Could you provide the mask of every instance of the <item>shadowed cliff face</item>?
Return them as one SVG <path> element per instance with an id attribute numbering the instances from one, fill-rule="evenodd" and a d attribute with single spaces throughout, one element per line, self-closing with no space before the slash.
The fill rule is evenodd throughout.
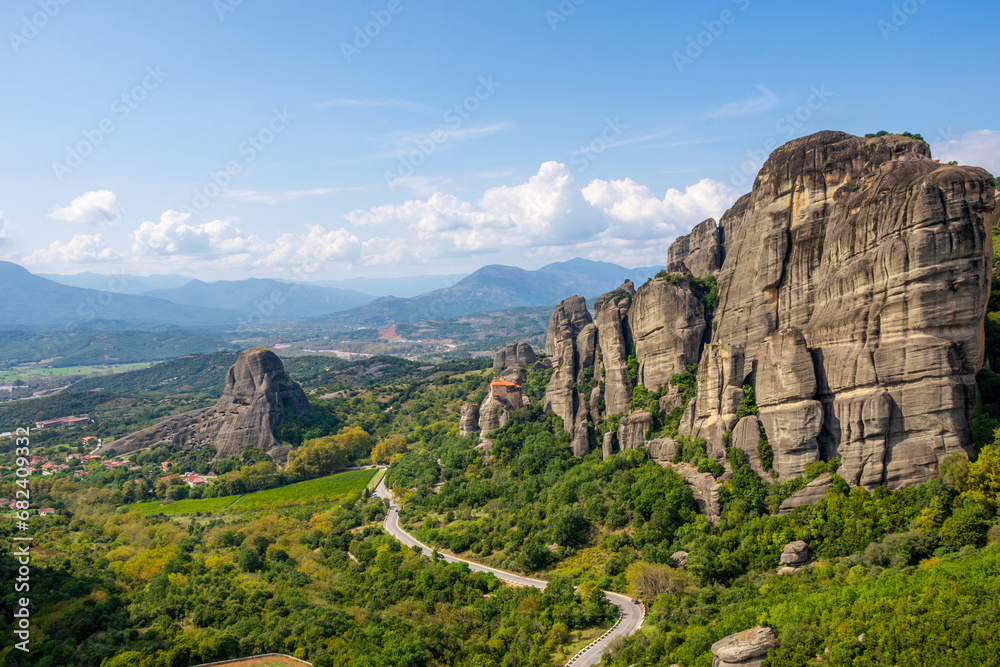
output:
<path id="1" fill-rule="evenodd" d="M 840 456 L 844 462 L 840 472 L 849 483 L 870 488 L 883 484 L 894 488 L 927 480 L 944 456 L 971 448 L 970 420 L 975 406 L 974 375 L 982 365 L 983 324 L 990 286 L 991 245 L 986 224 L 995 206 L 993 180 L 983 169 L 940 165 L 931 160 L 924 142 L 895 135 L 866 139 L 835 132 L 824 132 L 792 142 L 775 151 L 758 175 L 753 190 L 721 218 L 727 253 L 718 277 L 720 298 L 712 344 L 704 350 L 699 371 L 699 395 L 689 420 L 690 433 L 707 439 L 710 453 L 721 460 L 723 432 L 734 427 L 737 390 L 744 382 L 755 386 L 761 419 L 775 452 L 775 468 L 783 478 L 798 476 L 810 461 Z"/>
<path id="2" fill-rule="evenodd" d="M 709 219 L 669 250 L 670 270 L 717 276 L 719 303 L 712 318 L 711 342 L 701 348 L 699 307 L 683 278 L 647 283 L 606 323 L 597 307 L 597 369 L 611 370 L 605 347 L 621 356 L 618 346 L 634 344 L 642 383 L 654 390 L 683 364 L 698 362 L 698 394 L 681 419 L 681 433 L 706 439 L 710 456 L 724 463 L 723 435 L 736 429 L 743 384 L 753 386 L 760 414 L 743 428 L 742 448 L 753 449 L 755 432 L 762 424 L 774 453 L 774 468 L 782 480 L 798 476 L 811 461 L 841 456 L 840 474 L 852 485 L 897 487 L 926 481 L 946 455 L 972 450 L 970 421 L 975 409 L 975 373 L 983 366 L 983 323 L 990 291 L 992 248 L 988 227 L 995 214 L 995 180 L 982 169 L 937 164 L 924 141 L 898 135 L 861 138 L 838 132 L 823 132 L 788 143 L 773 153 L 756 178 L 752 192 L 740 198 L 715 227 Z M 565 301 L 554 314 L 546 345 L 572 371 L 553 377 L 547 402 L 574 431 L 583 410 L 571 384 L 579 375 L 579 345 L 573 348 L 570 322 L 586 320 L 578 297 L 570 318 Z M 606 413 L 590 415 L 595 423 L 626 403 L 605 386 Z M 627 320 L 620 332 L 609 324 Z"/>
<path id="3" fill-rule="evenodd" d="M 249 446 L 264 450 L 274 460 L 283 460 L 287 454 L 287 449 L 279 445 L 273 434 L 273 427 L 279 423 L 288 409 L 301 415 L 309 410 L 308 400 L 301 388 L 287 376 L 280 359 L 271 351 L 263 348 L 254 348 L 242 352 L 236 362 L 228 371 L 224 392 L 215 406 L 178 415 L 152 427 L 103 445 L 98 452 L 114 451 L 122 454 L 153 446 L 165 441 L 182 445 L 186 449 L 213 446 L 216 452 L 215 461 L 238 453 Z"/>

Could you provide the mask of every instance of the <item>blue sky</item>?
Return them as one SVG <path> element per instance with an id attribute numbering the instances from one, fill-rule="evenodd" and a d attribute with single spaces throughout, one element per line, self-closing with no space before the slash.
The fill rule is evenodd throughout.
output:
<path id="1" fill-rule="evenodd" d="M 940 156 L 1000 172 L 1000 129 L 992 3 L 984 0 L 814 3 L 743 0 L 614 3 L 598 0 L 473 3 L 385 0 L 345 3 L 244 0 L 105 0 L 9 0 L 0 7 L 0 80 L 5 98 L 0 108 L 0 256 L 41 272 L 174 272 L 208 279 L 275 276 L 310 280 L 470 271 L 492 262 L 532 268 L 578 255 L 635 266 L 663 264 L 669 241 L 706 217 L 716 216 L 749 187 L 750 176 L 773 146 L 818 130 L 921 132 Z"/>

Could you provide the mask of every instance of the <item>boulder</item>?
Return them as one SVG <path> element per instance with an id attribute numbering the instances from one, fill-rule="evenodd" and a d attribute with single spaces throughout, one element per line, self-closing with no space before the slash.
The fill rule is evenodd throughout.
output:
<path id="1" fill-rule="evenodd" d="M 671 554 L 671 559 L 674 564 L 676 568 L 682 568 L 686 567 L 686 560 L 688 556 L 688 552 L 684 551 L 678 551 Z"/>
<path id="2" fill-rule="evenodd" d="M 723 254 L 721 244 L 722 238 L 715 219 L 710 218 L 695 226 L 690 233 L 675 240 L 668 249 L 667 269 L 672 272 L 679 273 L 690 273 L 697 277 L 705 277 L 717 273 L 722 265 Z"/>
<path id="3" fill-rule="evenodd" d="M 712 645 L 711 650 L 715 659 L 720 662 L 713 662 L 713 665 L 724 664 L 746 665 L 751 664 L 755 661 L 762 661 L 767 655 L 768 649 L 776 649 L 779 645 L 772 629 L 767 627 L 758 626 L 723 638 Z"/>
<path id="4" fill-rule="evenodd" d="M 832 477 L 831 473 L 824 473 L 818 477 L 801 489 L 786 499 L 780 505 L 777 514 L 782 515 L 790 514 L 794 508 L 810 505 L 825 497 L 826 493 L 832 487 Z"/>
<path id="5" fill-rule="evenodd" d="M 112 451 L 123 454 L 169 442 L 190 449 L 212 446 L 215 450 L 214 460 L 220 460 L 236 454 L 249 447 L 259 448 L 279 463 L 287 457 L 288 448 L 280 445 L 274 436 L 273 429 L 289 411 L 299 415 L 308 412 L 309 404 L 305 393 L 286 373 L 279 357 L 266 348 L 253 348 L 241 352 L 235 364 L 229 369 L 223 394 L 214 406 L 180 414 L 151 427 L 101 445 L 94 453 L 101 454 Z"/>
<path id="6" fill-rule="evenodd" d="M 472 403 L 467 403 L 461 406 L 460 422 L 459 424 L 461 437 L 468 437 L 479 430 L 479 405 Z"/>
<path id="7" fill-rule="evenodd" d="M 674 409 L 684 406 L 683 397 L 676 385 L 670 385 L 666 394 L 660 397 L 658 402 L 660 411 L 665 415 L 669 415 Z"/>
<path id="8" fill-rule="evenodd" d="M 783 565 L 791 565 L 795 566 L 800 565 L 808 561 L 809 557 L 809 551 L 807 543 L 803 541 L 793 541 L 784 546 L 779 562 Z"/>

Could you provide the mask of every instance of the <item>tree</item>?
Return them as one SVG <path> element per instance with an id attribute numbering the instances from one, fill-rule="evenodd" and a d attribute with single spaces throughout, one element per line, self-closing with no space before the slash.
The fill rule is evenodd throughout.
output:
<path id="1" fill-rule="evenodd" d="M 668 565 L 636 562 L 628 566 L 626 570 L 626 578 L 629 593 L 632 597 L 652 602 L 660 595 L 676 596 L 695 591 L 696 587 L 692 578 L 687 574 Z"/>
<path id="2" fill-rule="evenodd" d="M 259 571 L 263 568 L 264 563 L 257 551 L 249 549 L 241 549 L 238 561 L 239 566 L 243 571 L 251 573 Z"/>
<path id="3" fill-rule="evenodd" d="M 328 436 L 305 441 L 302 446 L 290 453 L 287 473 L 295 480 L 305 480 L 328 475 L 335 471 L 346 467 L 349 461 L 367 454 L 372 446 L 372 437 L 365 431 L 357 427 L 348 427 L 336 436 Z"/>
<path id="4" fill-rule="evenodd" d="M 389 464 L 394 456 L 405 454 L 408 450 L 408 446 L 402 438 L 394 437 L 382 441 L 372 450 L 371 459 L 373 464 Z"/>

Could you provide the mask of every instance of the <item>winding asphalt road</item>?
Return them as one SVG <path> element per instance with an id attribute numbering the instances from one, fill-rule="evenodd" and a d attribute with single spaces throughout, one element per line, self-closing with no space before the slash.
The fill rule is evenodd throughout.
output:
<path id="1" fill-rule="evenodd" d="M 626 637 L 641 628 L 644 616 L 644 608 L 623 595 L 605 591 L 605 597 L 620 609 L 620 618 L 614 627 L 574 656 L 566 665 L 574 667 L 589 667 L 598 664 L 612 641 L 619 637 Z M 410 547 L 419 546 L 426 557 L 431 557 L 433 551 L 401 528 L 399 524 L 399 506 L 394 496 L 385 485 L 384 476 L 376 488 L 376 493 L 390 502 L 390 509 L 383 524 L 387 531 L 402 543 Z M 529 586 L 541 589 L 546 588 L 546 582 L 521 576 L 505 571 L 492 568 L 470 561 L 450 556 L 442 556 L 448 562 L 463 562 L 473 571 L 489 573 L 506 582 L 521 586 Z"/>

